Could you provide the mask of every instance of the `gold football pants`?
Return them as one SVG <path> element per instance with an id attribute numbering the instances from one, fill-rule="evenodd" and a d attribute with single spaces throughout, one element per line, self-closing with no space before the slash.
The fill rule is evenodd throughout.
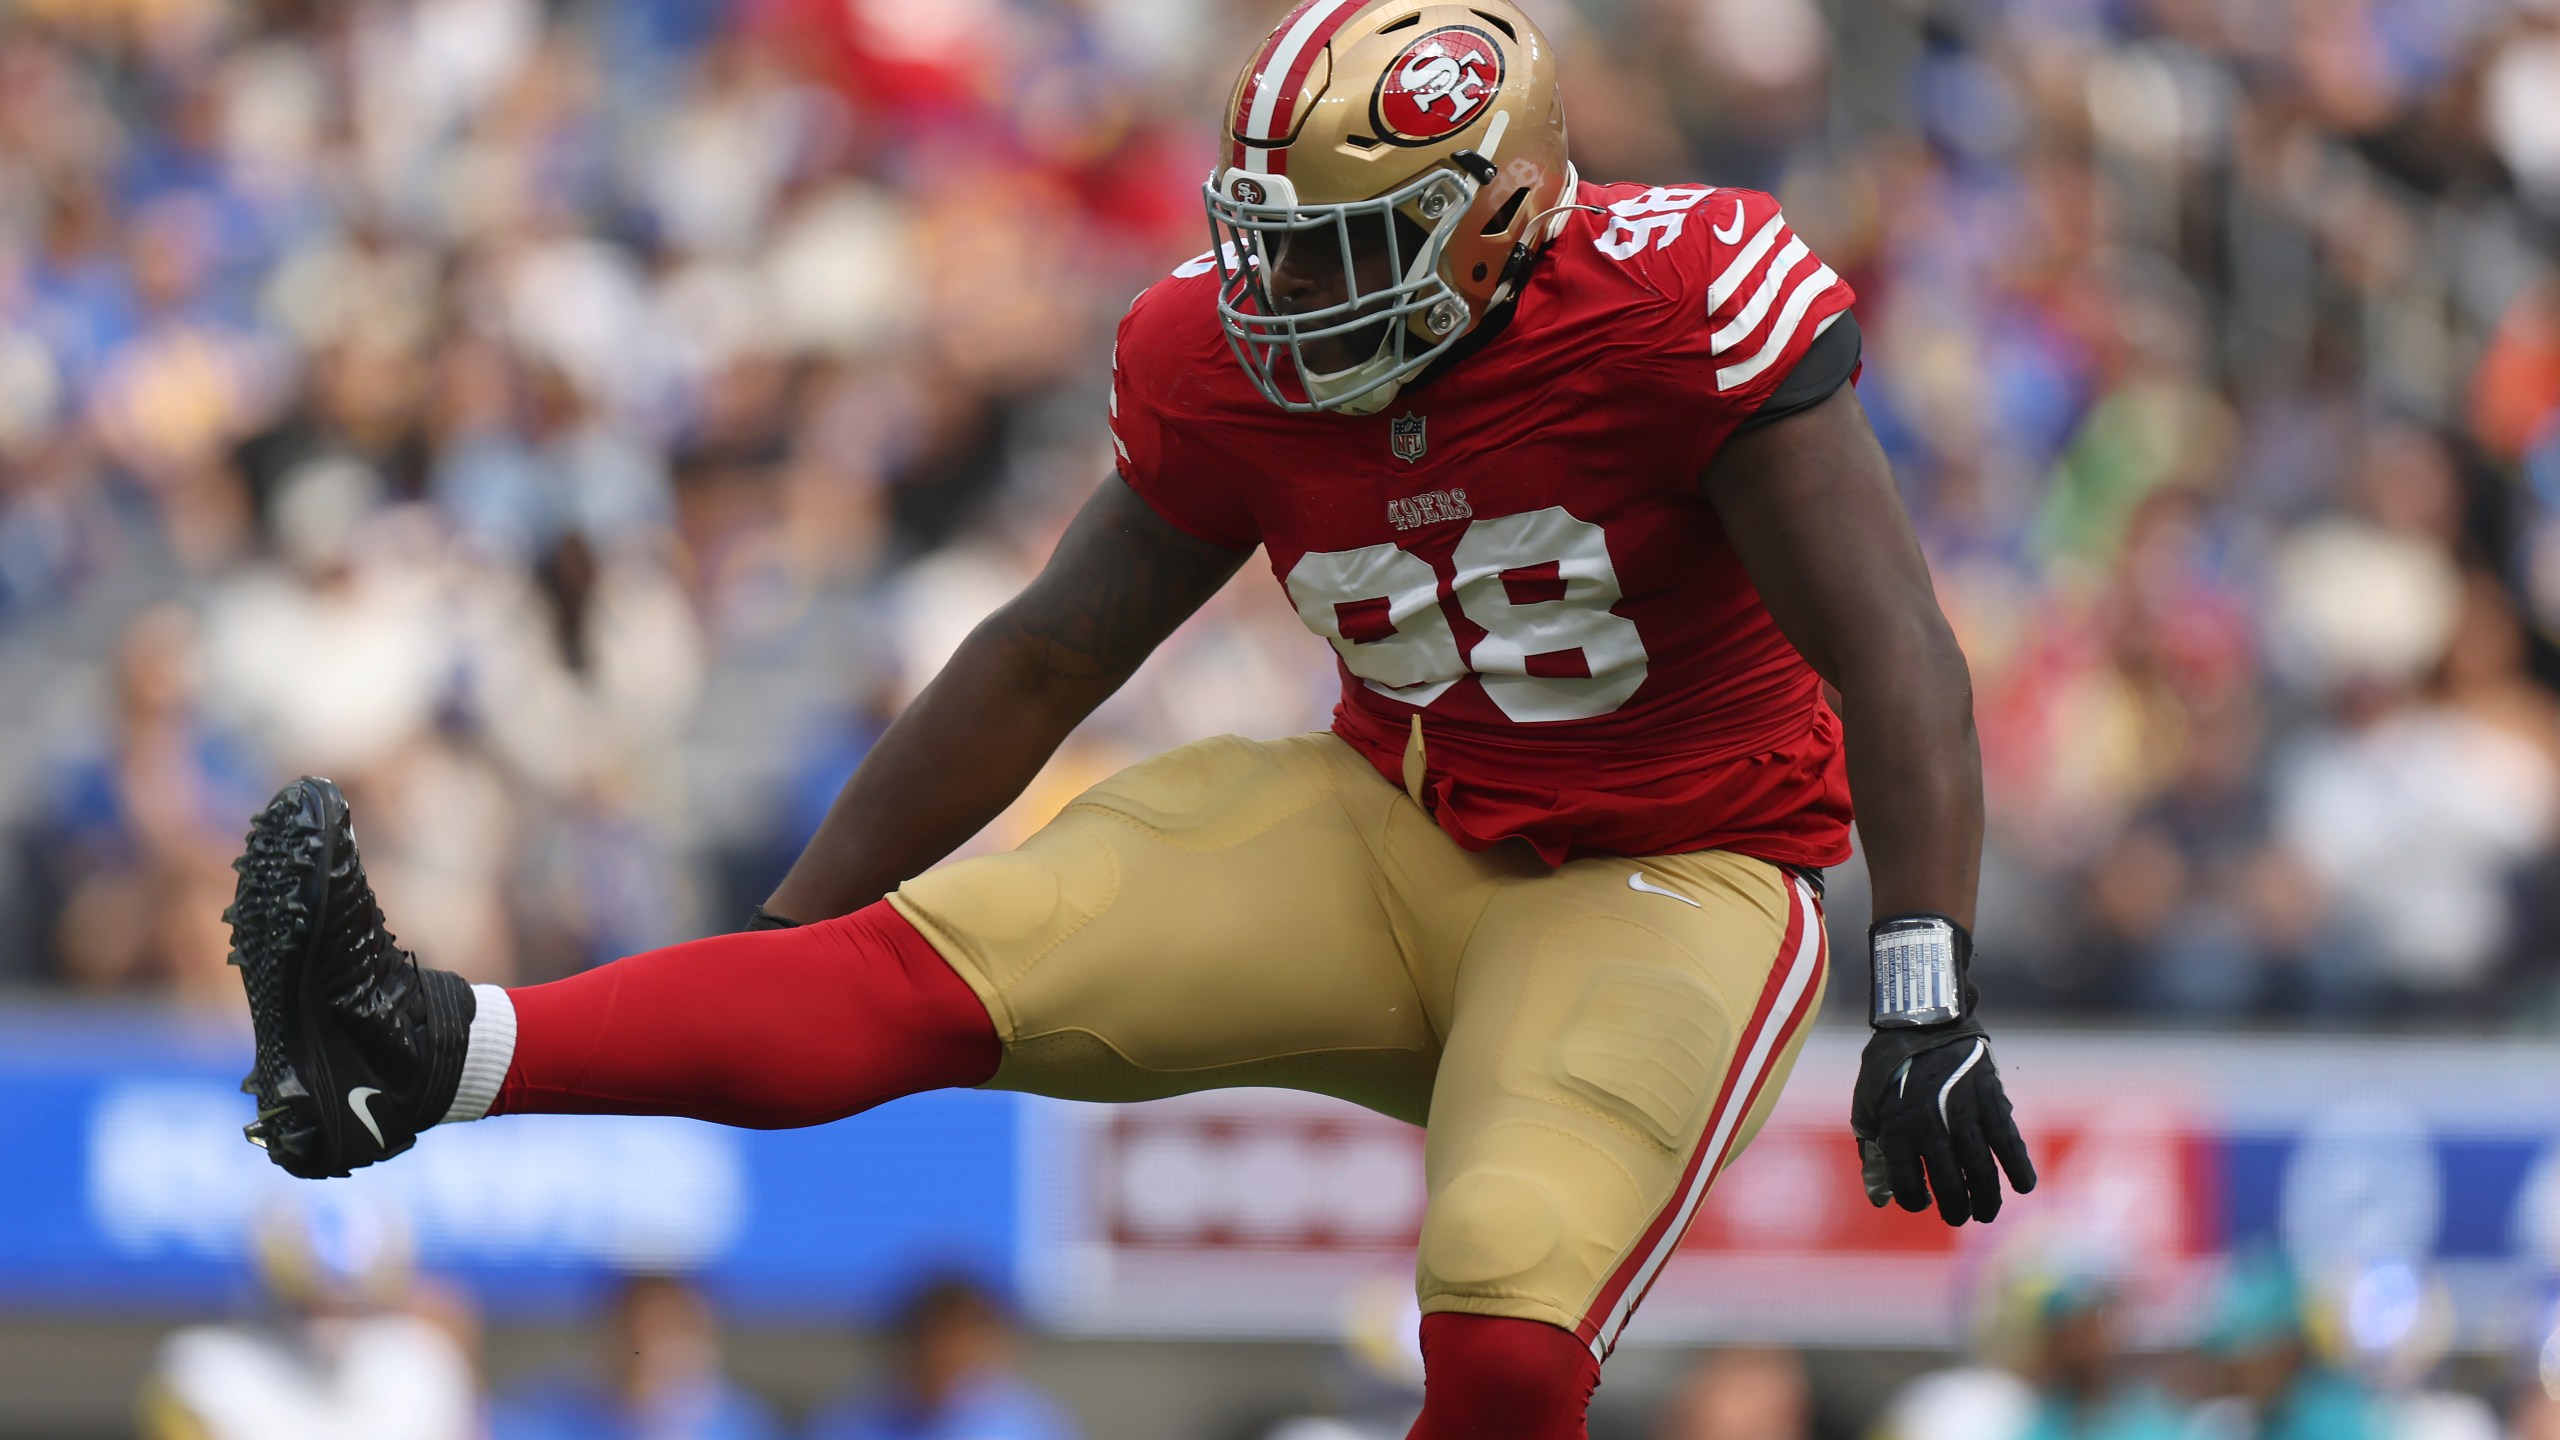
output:
<path id="1" fill-rule="evenodd" d="M 985 1002 L 1005 1049 L 991 1086 L 1084 1101 L 1129 1101 L 1228 1086 L 1278 1086 L 1335 1096 L 1426 1126 L 1427 1208 L 1417 1264 L 1422 1310 L 1528 1318 L 1572 1329 L 1604 1356 L 1683 1231 L 1716 1172 L 1750 1139 L 1776 1098 L 1824 985 L 1825 949 L 1816 900 L 1801 877 L 1729 852 L 1576 860 L 1552 871 L 1524 851 L 1467 852 L 1339 738 L 1322 733 L 1265 743 L 1224 736 L 1179 748 L 1099 783 L 1013 853 L 956 862 L 905 884 L 892 899 Z"/>

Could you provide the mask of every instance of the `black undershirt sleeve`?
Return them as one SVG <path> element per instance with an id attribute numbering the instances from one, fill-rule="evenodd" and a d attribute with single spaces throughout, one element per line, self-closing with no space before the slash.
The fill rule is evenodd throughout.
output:
<path id="1" fill-rule="evenodd" d="M 1862 354 L 1862 336 L 1854 314 L 1843 310 L 1835 322 L 1817 336 L 1794 367 L 1757 411 L 1737 429 L 1746 430 L 1809 409 L 1830 397 L 1856 373 Z"/>

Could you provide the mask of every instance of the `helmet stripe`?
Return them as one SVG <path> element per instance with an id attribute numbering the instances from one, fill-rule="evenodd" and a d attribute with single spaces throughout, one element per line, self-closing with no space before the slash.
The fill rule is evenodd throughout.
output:
<path id="1" fill-rule="evenodd" d="M 1296 97 L 1317 56 L 1337 30 L 1364 6 L 1367 0 L 1306 0 L 1279 25 L 1239 96 L 1236 130 L 1239 141 L 1273 141 L 1286 137 L 1294 115 Z M 1274 155 L 1268 168 L 1275 173 L 1285 173 L 1285 157 Z M 1240 164 L 1245 146 L 1237 144 Z"/>
<path id="2" fill-rule="evenodd" d="M 1236 109 L 1231 122 L 1231 132 L 1237 136 L 1246 135 L 1249 119 L 1274 49 L 1307 12 L 1320 4 L 1324 0 L 1301 0 L 1267 36 L 1247 68 L 1244 81 L 1238 92 Z"/>

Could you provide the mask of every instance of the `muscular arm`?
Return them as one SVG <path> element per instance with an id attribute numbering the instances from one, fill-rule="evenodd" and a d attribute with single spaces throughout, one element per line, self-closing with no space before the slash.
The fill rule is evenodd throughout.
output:
<path id="1" fill-rule="evenodd" d="M 1234 575 L 1246 556 L 1190 537 L 1167 522 L 1115 475 L 1082 507 L 1042 571 L 1023 592 L 975 628 L 938 675 L 888 729 L 837 798 L 823 824 L 766 905 L 771 914 L 806 923 L 852 912 L 933 864 L 987 824 L 1024 789 L 1072 729 L 1117 689 L 1152 651 Z"/>
<path id="2" fill-rule="evenodd" d="M 1737 435 L 1708 473 L 1705 487 L 1773 618 L 1814 668 L 1840 691 L 1850 776 L 1879 918 L 1934 911 L 1969 929 L 1973 920 L 1983 826 L 1981 767 L 1967 666 L 1939 607 L 1915 536 L 1855 393 L 1844 385 L 1821 403 Z M 1965 985 L 1954 1018 L 1915 1024 L 1891 1018 L 1871 1031 L 1852 1093 L 1851 1120 L 1868 1200 L 1919 1212 L 1934 1203 L 1948 1225 L 1994 1220 L 2003 1206 L 2001 1175 L 2021 1195 L 2035 1188 L 2036 1173 Z"/>
<path id="3" fill-rule="evenodd" d="M 1982 781 L 1968 666 L 1937 603 L 1921 552 L 1885 459 L 1853 391 L 1845 385 L 1815 407 L 1745 431 L 1729 442 L 1705 477 L 1705 487 L 1744 565 L 1780 629 L 1841 697 L 1850 781 L 1879 916 L 1934 910 L 1969 928 L 1973 922 L 1983 825 Z"/>

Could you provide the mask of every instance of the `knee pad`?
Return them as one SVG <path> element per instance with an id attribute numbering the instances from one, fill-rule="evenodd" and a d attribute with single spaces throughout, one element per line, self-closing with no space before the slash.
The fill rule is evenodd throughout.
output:
<path id="1" fill-rule="evenodd" d="M 1563 1219 L 1557 1198 L 1543 1180 L 1521 1170 L 1486 1165 L 1460 1173 L 1431 1200 L 1418 1248 L 1422 1271 L 1436 1285 L 1463 1287 L 1493 1286 L 1528 1275 L 1554 1254 L 1563 1237 Z"/>

